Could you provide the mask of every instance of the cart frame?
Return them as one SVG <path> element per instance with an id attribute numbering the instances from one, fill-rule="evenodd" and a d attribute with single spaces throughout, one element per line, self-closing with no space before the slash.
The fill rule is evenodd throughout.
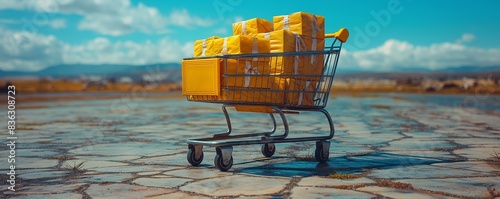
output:
<path id="1" fill-rule="evenodd" d="M 227 59 L 238 58 L 242 59 L 278 56 L 312 56 L 320 54 L 325 55 L 324 59 L 323 72 L 317 76 L 319 79 L 326 82 L 326 92 L 322 92 L 320 97 L 312 104 L 301 106 L 286 104 L 278 104 L 257 102 L 243 103 L 237 100 L 212 100 L 208 99 L 198 100 L 194 100 L 187 95 L 188 101 L 197 101 L 222 104 L 222 111 L 225 117 L 227 125 L 227 132 L 216 134 L 210 137 L 191 139 L 187 140 L 188 147 L 187 160 L 193 166 L 199 166 L 203 160 L 203 146 L 215 147 L 216 151 L 216 155 L 214 160 L 214 164 L 220 171 L 227 171 L 232 167 L 233 161 L 232 153 L 233 151 L 233 146 L 245 145 L 262 144 L 261 151 L 265 157 L 271 157 L 276 151 L 275 143 L 282 143 L 312 141 L 316 141 L 315 159 L 319 162 L 326 162 L 329 157 L 330 141 L 334 136 L 335 132 L 333 119 L 325 108 L 328 100 L 340 53 L 344 40 L 339 42 L 338 38 L 330 34 L 330 36 L 335 38 L 330 47 L 326 47 L 324 51 L 293 52 L 289 53 L 277 53 L 255 54 L 233 55 L 217 56 L 217 58 Z M 260 133 L 256 133 L 232 135 L 233 131 L 230 117 L 226 107 L 237 107 L 241 105 L 260 107 L 264 106 L 270 109 L 268 113 L 274 127 L 269 131 Z M 290 130 L 288 122 L 286 118 L 286 114 L 293 113 L 297 114 L 304 111 L 322 113 L 328 122 L 329 131 L 327 135 L 295 138 L 288 138 Z M 277 128 L 277 123 L 274 114 L 279 114 L 285 131 L 280 135 L 274 135 Z M 319 85 L 310 93 L 319 94 Z M 231 76 L 225 68 L 225 76 Z M 201 58 L 188 58 L 184 60 L 197 59 Z M 243 138 L 255 138 L 253 139 L 242 139 Z M 224 88 L 229 90 L 232 88 Z"/>

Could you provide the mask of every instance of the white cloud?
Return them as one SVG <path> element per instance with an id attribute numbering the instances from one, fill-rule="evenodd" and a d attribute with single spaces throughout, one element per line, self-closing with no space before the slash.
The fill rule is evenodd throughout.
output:
<path id="1" fill-rule="evenodd" d="M 4 28 L 0 27 L 0 60 L 3 60 L 0 64 L 0 69 L 9 70 L 37 70 L 48 65 L 62 63 L 62 50 L 63 44 L 57 40 L 53 35 L 42 35 L 34 33 L 12 31 Z"/>
<path id="2" fill-rule="evenodd" d="M 429 46 L 422 46 L 414 45 L 407 42 L 392 39 L 387 41 L 381 46 L 371 49 L 360 51 L 351 52 L 343 49 L 340 59 L 339 67 L 356 67 L 364 69 L 377 70 L 391 70 L 399 68 L 422 68 L 434 70 L 452 67 L 469 66 L 475 66 L 479 67 L 490 66 L 500 66 L 500 49 L 496 48 L 487 49 L 467 46 L 462 44 L 448 42 L 433 44 Z"/>
<path id="3" fill-rule="evenodd" d="M 240 16 L 236 16 L 236 18 L 235 16 L 232 22 L 232 23 L 237 22 L 243 21 L 244 19 L 244 18 Z"/>
<path id="4" fill-rule="evenodd" d="M 23 9 L 29 7 L 28 5 L 34 4 L 34 1 L 22 1 L 4 0 L 0 0 L 0 10 L 3 9 Z"/>
<path id="5" fill-rule="evenodd" d="M 141 3 L 133 6 L 129 0 L 116 0 L 112 1 L 92 0 L 20 0 L 16 1 L 8 0 L 0 0 L 0 9 L 24 9 L 35 10 L 50 17 L 55 13 L 72 14 L 77 14 L 83 16 L 83 20 L 78 25 L 78 29 L 91 30 L 103 34 L 117 36 L 127 34 L 135 31 L 139 31 L 148 34 L 160 34 L 170 31 L 166 28 L 171 25 L 185 27 L 210 26 L 215 23 L 211 20 L 194 16 L 184 9 L 180 10 L 174 10 L 167 16 L 159 12 L 157 8 L 148 6 Z"/>
<path id="6" fill-rule="evenodd" d="M 124 41 L 113 42 L 104 37 L 99 37 L 80 45 L 73 45 L 60 41 L 52 35 L 42 35 L 37 33 L 19 32 L 0 27 L 0 70 L 39 70 L 51 65 L 80 63 L 85 64 L 148 64 L 170 62 L 179 62 L 182 58 L 192 56 L 193 42 L 182 43 L 167 37 L 162 38 L 156 41 L 147 40 L 142 42 Z M 500 66 L 500 49 L 496 48 L 489 49 L 473 47 L 467 45 L 448 42 L 434 44 L 427 46 L 414 45 L 408 42 L 395 40 L 388 40 L 382 45 L 372 49 L 361 51 L 350 51 L 343 49 L 340 60 L 339 67 L 346 68 L 360 68 L 374 70 L 391 70 L 401 68 L 415 68 L 438 69 L 463 66 Z"/>
<path id="7" fill-rule="evenodd" d="M 52 28 L 57 29 L 63 28 L 66 27 L 66 20 L 64 19 L 55 19 L 51 21 L 50 20 L 49 24 Z"/>
<path id="8" fill-rule="evenodd" d="M 81 45 L 71 45 L 60 41 L 51 35 L 42 35 L 34 33 L 20 32 L 10 30 L 0 27 L 0 61 L 0 70 L 22 70 L 33 71 L 40 70 L 50 65 L 65 64 L 126 64 L 148 64 L 172 62 L 179 62 L 183 58 L 192 56 L 193 47 L 193 43 L 189 42 L 184 44 L 166 37 L 154 42 L 149 40 L 142 42 L 124 41 L 112 42 L 106 38 L 100 37 Z"/>
<path id="9" fill-rule="evenodd" d="M 48 25 L 54 29 L 58 29 L 66 27 L 66 20 L 64 19 L 58 18 L 60 19 L 48 20 L 41 20 L 39 21 L 35 24 L 30 24 L 36 26 L 44 25 Z M 26 21 L 20 20 L 6 19 L 0 18 L 0 24 L 13 24 L 20 25 L 18 24 L 24 25 Z"/>
<path id="10" fill-rule="evenodd" d="M 212 20 L 202 19 L 198 17 L 194 16 L 193 16 L 185 9 L 181 9 L 183 10 L 175 10 L 170 14 L 169 19 L 170 23 L 173 24 L 180 26 L 187 27 L 189 28 L 193 26 L 200 26 L 205 27 L 213 25 L 214 23 Z"/>
<path id="11" fill-rule="evenodd" d="M 216 34 L 226 35 L 227 33 L 228 32 L 226 27 L 223 27 L 216 29 L 213 31 L 215 35 Z"/>
<path id="12" fill-rule="evenodd" d="M 475 35 L 467 33 L 464 33 L 461 38 L 456 41 L 456 43 L 467 43 L 473 41 L 475 39 Z"/>

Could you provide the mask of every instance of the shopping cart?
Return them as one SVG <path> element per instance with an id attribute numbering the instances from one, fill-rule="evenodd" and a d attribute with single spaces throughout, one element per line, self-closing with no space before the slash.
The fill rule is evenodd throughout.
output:
<path id="1" fill-rule="evenodd" d="M 203 146 L 215 147 L 216 153 L 214 164 L 220 171 L 227 171 L 232 167 L 233 161 L 232 152 L 234 146 L 241 145 L 262 144 L 261 151 L 265 157 L 271 157 L 276 151 L 275 143 L 293 142 L 316 141 L 315 159 L 320 162 L 326 162 L 329 157 L 330 139 L 335 135 L 334 125 L 331 117 L 325 109 L 334 77 L 342 45 L 348 38 L 348 29 L 342 29 L 335 33 L 324 36 L 333 39 L 331 45 L 326 47 L 324 51 L 290 52 L 285 53 L 243 54 L 196 58 L 188 58 L 183 60 L 183 92 L 189 101 L 216 103 L 222 104 L 222 110 L 227 123 L 227 132 L 215 135 L 211 137 L 187 140 L 188 148 L 187 161 L 194 166 L 198 166 L 203 160 Z M 329 130 L 328 135 L 320 136 L 292 138 L 287 138 L 289 134 L 289 126 L 285 114 L 296 114 L 304 111 L 310 111 L 322 113 L 328 120 Z M 232 124 L 226 107 L 233 107 L 238 111 L 244 111 L 268 113 L 274 127 L 269 132 L 232 135 Z M 274 114 L 278 114 L 283 122 L 284 133 L 280 135 L 275 135 L 277 124 Z M 260 70 L 275 70 L 273 71 L 258 71 Z"/>

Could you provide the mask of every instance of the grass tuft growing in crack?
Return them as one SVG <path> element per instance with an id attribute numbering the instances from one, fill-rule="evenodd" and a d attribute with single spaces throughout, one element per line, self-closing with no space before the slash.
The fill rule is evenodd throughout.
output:
<path id="1" fill-rule="evenodd" d="M 329 178 L 338 179 L 354 179 L 359 178 L 362 176 L 352 174 L 348 174 L 334 173 L 336 174 L 331 174 L 328 176 Z"/>
<path id="2" fill-rule="evenodd" d="M 500 157 L 498 153 L 494 150 L 494 154 L 489 154 L 492 156 L 488 159 L 492 162 L 495 162 L 500 163 Z"/>
<path id="3" fill-rule="evenodd" d="M 412 185 L 411 184 L 396 182 L 390 180 L 384 179 L 377 181 L 377 186 L 384 187 L 394 188 L 399 189 L 414 189 Z"/>
<path id="4" fill-rule="evenodd" d="M 85 162 L 81 162 L 79 163 L 73 162 L 72 166 L 71 164 L 66 164 L 64 167 L 64 168 L 69 170 L 73 173 L 80 173 L 85 171 L 84 166 Z"/>

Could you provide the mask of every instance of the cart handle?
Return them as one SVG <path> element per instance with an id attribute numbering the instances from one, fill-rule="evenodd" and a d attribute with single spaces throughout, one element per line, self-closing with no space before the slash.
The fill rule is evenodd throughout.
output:
<path id="1" fill-rule="evenodd" d="M 349 36 L 349 31 L 345 28 L 341 28 L 335 33 L 333 33 L 325 34 L 325 38 L 335 38 L 339 40 L 343 43 L 345 43 L 347 40 Z"/>

